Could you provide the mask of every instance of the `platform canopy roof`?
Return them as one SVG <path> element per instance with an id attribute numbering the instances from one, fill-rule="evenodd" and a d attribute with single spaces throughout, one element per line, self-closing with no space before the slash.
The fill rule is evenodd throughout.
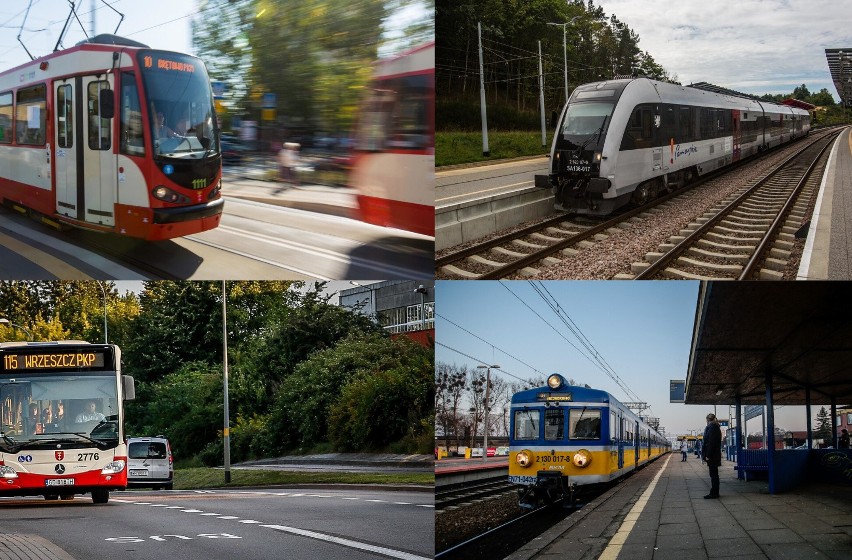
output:
<path id="1" fill-rule="evenodd" d="M 686 386 L 685 403 L 690 404 L 734 404 L 739 396 L 744 404 L 766 404 L 766 372 L 772 372 L 773 400 L 775 405 L 806 405 L 806 389 L 810 389 L 811 404 L 831 404 L 844 405 L 852 401 L 852 283 L 820 282 L 780 283 L 712 283 L 702 283 L 699 293 Z"/>
<path id="2" fill-rule="evenodd" d="M 839 48 L 825 49 L 828 64 L 834 84 L 841 99 L 841 103 L 845 103 L 848 106 L 852 106 L 852 47 L 847 48 Z"/>
<path id="3" fill-rule="evenodd" d="M 813 104 L 797 99 L 791 98 L 783 101 L 782 100 L 782 104 L 806 110 L 811 111 L 817 107 Z"/>

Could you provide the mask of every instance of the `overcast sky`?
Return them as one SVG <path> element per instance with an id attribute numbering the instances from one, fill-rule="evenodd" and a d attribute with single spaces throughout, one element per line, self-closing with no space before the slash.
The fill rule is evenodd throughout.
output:
<path id="1" fill-rule="evenodd" d="M 595 3 L 602 7 L 609 17 L 614 14 L 633 29 L 640 37 L 639 48 L 648 52 L 671 74 L 676 74 L 682 84 L 704 81 L 746 93 L 790 93 L 803 82 L 813 94 L 826 87 L 836 101 L 840 100 L 828 69 L 824 49 L 852 47 L 852 0 L 724 0 L 661 2 L 646 0 L 599 0 Z"/>
<path id="2" fill-rule="evenodd" d="M 669 381 L 686 379 L 693 332 L 699 283 L 687 281 L 666 282 L 564 281 L 537 282 L 439 281 L 436 287 L 436 361 L 474 368 L 481 364 L 502 366 L 491 373 L 510 382 L 555 372 L 591 387 L 608 391 L 622 402 L 637 400 L 651 404 L 650 416 L 658 417 L 669 435 L 703 431 L 706 413 L 715 411 L 712 405 L 670 404 Z M 535 286 L 544 289 L 570 318 L 575 329 L 583 334 L 631 393 L 625 393 L 618 384 L 590 359 L 577 338 L 536 291 Z M 776 427 L 788 430 L 804 430 L 806 423 L 805 406 L 776 409 Z M 761 418 L 747 422 L 748 433 L 761 432 Z M 719 418 L 728 418 L 728 406 L 722 404 L 716 411 Z"/>

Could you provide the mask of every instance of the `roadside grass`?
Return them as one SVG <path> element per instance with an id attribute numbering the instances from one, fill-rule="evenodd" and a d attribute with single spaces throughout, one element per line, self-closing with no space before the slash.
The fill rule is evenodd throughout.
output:
<path id="1" fill-rule="evenodd" d="M 381 485 L 404 484 L 434 485 L 435 478 L 433 473 L 374 474 L 370 473 L 304 473 L 273 470 L 231 469 L 231 482 L 226 484 L 224 470 L 219 468 L 194 467 L 174 470 L 174 488 L 184 490 L 208 488 L 277 485 L 306 484 L 364 484 Z"/>
<path id="2" fill-rule="evenodd" d="M 546 144 L 543 148 L 541 141 L 541 130 L 537 131 L 489 131 L 489 150 L 490 154 L 487 158 L 482 155 L 482 137 L 481 132 L 436 132 L 436 167 L 468 163 L 497 160 L 527 156 L 542 156 L 548 154 L 553 132 L 548 130 Z"/>

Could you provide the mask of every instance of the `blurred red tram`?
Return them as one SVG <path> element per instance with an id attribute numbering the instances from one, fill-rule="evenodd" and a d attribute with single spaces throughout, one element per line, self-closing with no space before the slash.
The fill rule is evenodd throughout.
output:
<path id="1" fill-rule="evenodd" d="M 140 43 L 112 35 L 100 35 L 70 47 L 0 74 L 0 200 L 17 210 L 39 216 L 44 222 L 150 240 L 163 240 L 196 233 L 218 227 L 222 211 L 220 143 L 210 82 L 203 61 L 188 55 L 151 49 Z"/>
<path id="2" fill-rule="evenodd" d="M 355 142 L 350 183 L 356 190 L 361 219 L 372 224 L 403 229 L 434 237 L 434 145 L 435 115 L 434 42 L 413 49 L 396 57 L 377 62 L 374 77 L 368 87 L 369 93 L 360 113 Z"/>

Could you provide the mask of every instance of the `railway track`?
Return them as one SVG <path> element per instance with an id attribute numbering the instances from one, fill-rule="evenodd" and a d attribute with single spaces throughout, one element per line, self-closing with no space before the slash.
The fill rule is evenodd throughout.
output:
<path id="1" fill-rule="evenodd" d="M 436 488 L 435 497 L 436 510 L 441 510 L 451 506 L 474 502 L 485 499 L 510 493 L 517 495 L 517 487 L 508 482 L 508 478 L 505 474 L 501 476 L 482 480 L 474 485 L 464 485 Z"/>
<path id="2" fill-rule="evenodd" d="M 602 222 L 581 222 L 566 215 L 562 215 L 506 234 L 446 255 L 436 258 L 436 276 L 440 278 L 485 279 L 500 279 L 516 275 L 534 277 L 549 266 L 558 265 L 563 259 L 567 259 L 622 230 L 629 230 L 634 224 L 656 214 L 665 213 L 667 203 L 711 181 L 739 168 L 749 161 L 738 164 L 707 176 L 687 187 L 678 190 Z M 779 242 L 777 247 L 770 247 L 760 253 L 771 257 L 758 261 L 769 265 L 759 268 L 763 277 L 775 277 L 770 268 L 779 266 L 775 261 L 784 256 L 781 247 L 786 243 Z M 632 278 L 652 267 L 654 263 L 632 265 L 632 274 L 620 274 L 615 278 Z M 815 135 L 804 141 L 817 142 L 821 140 L 828 144 L 834 137 L 834 132 Z M 710 250 L 699 246 L 693 253 L 709 252 L 711 258 L 725 264 L 718 255 L 726 254 L 718 250 Z M 673 247 L 665 246 L 663 250 L 648 254 L 647 258 L 658 260 Z M 694 270 L 688 269 L 683 277 L 705 277 Z M 781 234 L 786 237 L 789 233 L 790 224 L 781 224 Z M 699 225 L 708 221 L 709 217 L 703 216 L 694 221 Z M 790 214 L 795 220 L 801 208 L 796 208 Z M 739 266 L 744 268 L 748 258 Z M 744 260 L 741 255 L 732 258 Z M 673 275 L 659 277 L 678 277 Z"/>
<path id="3" fill-rule="evenodd" d="M 646 263 L 634 263 L 635 279 L 783 279 L 796 234 L 809 219 L 807 212 L 816 193 L 827 161 L 828 149 L 835 137 L 831 134 L 813 140 L 767 175 L 745 189 L 731 200 L 722 201 L 719 207 L 699 218 L 661 247 L 660 251 L 646 255 Z"/>

